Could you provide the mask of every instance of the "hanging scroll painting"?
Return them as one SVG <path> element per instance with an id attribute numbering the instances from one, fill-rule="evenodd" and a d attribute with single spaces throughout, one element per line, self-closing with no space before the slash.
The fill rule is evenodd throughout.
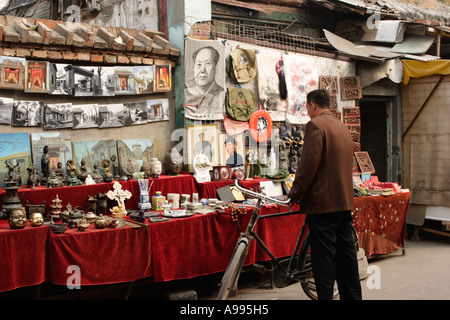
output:
<path id="1" fill-rule="evenodd" d="M 291 123 L 296 124 L 306 124 L 310 119 L 307 113 L 306 104 L 306 97 L 309 91 L 313 90 L 318 88 L 318 73 L 316 67 L 316 62 L 314 58 L 301 55 L 283 55 L 285 69 L 288 98 L 287 120 Z"/>
<path id="2" fill-rule="evenodd" d="M 287 99 L 283 100 L 280 96 L 280 80 L 284 83 L 284 77 L 280 79 L 283 74 L 280 69 L 282 60 L 281 55 L 260 53 L 256 55 L 258 66 L 264 66 L 264 68 L 259 68 L 258 73 L 259 104 L 269 113 L 273 121 L 286 121 Z"/>
<path id="3" fill-rule="evenodd" d="M 221 41 L 209 40 L 197 40 L 188 38 L 186 41 L 185 54 L 185 78 L 184 101 L 185 117 L 196 120 L 222 120 L 225 112 L 225 47 Z"/>

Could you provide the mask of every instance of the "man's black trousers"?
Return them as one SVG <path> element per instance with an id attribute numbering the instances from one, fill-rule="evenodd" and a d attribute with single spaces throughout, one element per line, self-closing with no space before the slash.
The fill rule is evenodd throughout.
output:
<path id="1" fill-rule="evenodd" d="M 340 297 L 341 300 L 358 300 L 362 298 L 356 251 L 352 228 L 352 216 L 350 211 L 345 211 L 321 214 L 307 214 L 307 221 L 310 234 L 311 255 L 313 272 L 319 300 L 331 300 L 333 295 L 333 288 L 335 280 L 337 281 Z"/>

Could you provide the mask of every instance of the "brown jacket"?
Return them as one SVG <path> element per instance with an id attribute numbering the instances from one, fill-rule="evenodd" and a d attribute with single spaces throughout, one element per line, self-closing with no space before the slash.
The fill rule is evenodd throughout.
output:
<path id="1" fill-rule="evenodd" d="M 353 209 L 353 185 L 352 178 L 353 156 L 353 145 L 352 138 L 346 125 L 335 117 L 331 111 L 326 110 L 307 123 L 305 130 L 305 135 L 302 153 L 296 173 L 294 182 L 288 196 L 300 205 L 300 212 L 310 214 L 335 212 Z"/>

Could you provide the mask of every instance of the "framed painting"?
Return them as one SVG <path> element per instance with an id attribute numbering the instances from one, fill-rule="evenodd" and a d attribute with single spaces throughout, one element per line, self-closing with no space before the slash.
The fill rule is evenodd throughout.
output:
<path id="1" fill-rule="evenodd" d="M 25 86 L 24 91 L 30 93 L 49 93 L 49 62 L 43 61 L 36 61 L 26 60 Z"/>
<path id="2" fill-rule="evenodd" d="M 19 90 L 24 90 L 25 80 L 25 74 L 26 60 L 27 59 L 23 58 L 4 56 L 0 56 L 0 88 Z"/>
<path id="3" fill-rule="evenodd" d="M 135 94 L 135 86 L 134 71 L 134 67 L 118 66 L 114 67 L 115 83 L 115 95 L 124 95 Z"/>
<path id="4" fill-rule="evenodd" d="M 165 99 L 151 100 L 147 100 L 147 118 L 148 122 L 162 121 L 166 121 L 169 120 L 169 102 L 167 98 Z"/>
<path id="5" fill-rule="evenodd" d="M 172 87 L 171 74 L 171 66 L 169 65 L 155 65 L 155 83 L 154 88 L 155 92 L 164 92 L 171 91 Z"/>
<path id="6" fill-rule="evenodd" d="M 28 178 L 27 169 L 32 164 L 31 154 L 31 150 L 30 137 L 28 133 L 0 133 L 0 174 L 2 178 L 0 181 L 0 185 L 4 187 L 4 178 L 7 174 L 9 170 L 8 165 L 12 167 L 12 170 L 16 170 L 20 174 L 22 185 L 26 184 Z"/>
<path id="7" fill-rule="evenodd" d="M 146 94 L 153 93 L 154 91 L 154 67 L 153 65 L 150 65 L 146 66 L 135 66 L 134 69 L 135 91 L 136 94 Z"/>
<path id="8" fill-rule="evenodd" d="M 58 162 L 62 163 L 62 168 L 65 174 L 66 166 L 68 160 L 72 160 L 72 148 L 70 132 L 62 132 L 52 131 L 54 132 L 34 133 L 31 134 L 31 142 L 33 159 L 37 173 L 42 177 L 41 172 L 41 160 L 43 153 L 44 146 L 48 146 L 49 150 L 48 154 L 50 158 L 49 165 L 50 172 L 55 171 L 58 167 Z"/>
<path id="9" fill-rule="evenodd" d="M 87 170 L 89 174 L 92 174 L 95 164 L 101 173 L 103 173 L 102 162 L 104 160 L 110 160 L 112 163 L 112 159 L 117 159 L 117 145 L 115 140 L 92 140 L 88 141 L 72 141 L 72 151 L 74 164 L 79 168 L 82 159 L 84 159 Z M 111 167 L 111 172 L 114 172 Z"/>
<path id="10" fill-rule="evenodd" d="M 187 150 L 188 156 L 187 156 L 189 171 L 194 171 L 192 163 L 195 156 L 199 154 L 204 154 L 207 156 L 211 166 L 215 166 L 219 164 L 219 150 L 218 145 L 219 139 L 218 124 L 209 124 L 211 125 L 193 126 L 187 126 Z"/>
<path id="11" fill-rule="evenodd" d="M 130 158 L 136 162 L 138 166 L 138 172 L 144 163 L 150 164 L 150 158 L 158 158 L 158 145 L 156 139 L 122 139 L 117 141 L 118 157 L 121 168 L 125 164 L 128 158 Z M 121 173 L 124 174 L 124 172 Z"/>

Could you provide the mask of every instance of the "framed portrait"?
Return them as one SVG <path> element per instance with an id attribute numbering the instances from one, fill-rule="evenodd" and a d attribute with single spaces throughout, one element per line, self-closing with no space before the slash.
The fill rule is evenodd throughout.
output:
<path id="1" fill-rule="evenodd" d="M 224 132 L 219 135 L 219 154 L 220 158 L 219 165 L 224 166 L 226 165 L 232 168 L 242 166 L 244 165 L 245 150 L 244 141 L 244 132 L 234 136 L 230 136 Z"/>
<path id="2" fill-rule="evenodd" d="M 154 91 L 157 92 L 163 92 L 170 91 L 171 89 L 171 66 L 169 65 L 155 65 L 155 80 Z"/>
<path id="3" fill-rule="evenodd" d="M 205 120 L 222 120 L 225 112 L 225 99 L 226 93 L 224 88 L 226 87 L 225 80 L 226 76 L 225 65 L 226 58 L 225 53 L 225 45 L 219 40 L 200 40 L 188 38 L 185 44 L 185 78 L 184 101 L 185 117 L 190 119 Z M 202 93 L 205 86 L 210 88 L 207 94 Z"/>
<path id="4" fill-rule="evenodd" d="M 188 156 L 187 158 L 189 171 L 194 171 L 192 164 L 194 157 L 198 154 L 204 154 L 208 157 L 211 166 L 216 166 L 219 162 L 219 150 L 218 145 L 219 139 L 218 124 L 209 124 L 211 125 L 193 126 L 187 126 L 187 150 Z"/>

